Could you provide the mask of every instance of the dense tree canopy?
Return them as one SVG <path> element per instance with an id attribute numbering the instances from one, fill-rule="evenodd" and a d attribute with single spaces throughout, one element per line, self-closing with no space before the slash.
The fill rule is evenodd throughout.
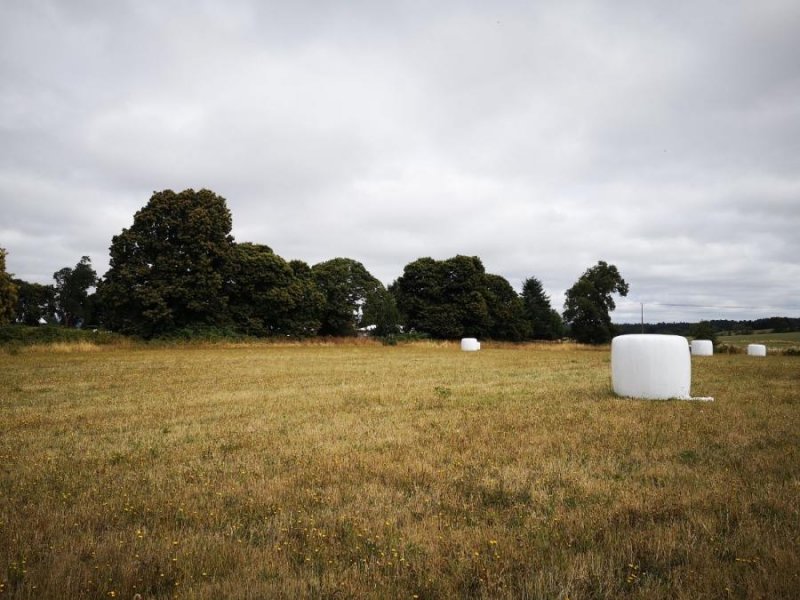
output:
<path id="1" fill-rule="evenodd" d="M 611 294 L 616 292 L 623 296 L 627 295 L 629 287 L 615 266 L 599 260 L 598 264 L 588 269 L 566 293 L 564 319 L 569 326 L 571 336 L 576 340 L 583 343 L 600 344 L 609 342 L 613 336 L 613 328 L 609 314 L 616 307 Z"/>
<path id="2" fill-rule="evenodd" d="M 188 327 L 221 327 L 229 323 L 225 282 L 233 253 L 232 220 L 225 199 L 208 190 L 196 191 L 189 189 L 179 193 L 170 190 L 154 193 L 146 206 L 135 214 L 132 226 L 113 238 L 110 250 L 110 268 L 98 290 L 102 305 L 106 325 L 115 330 L 147 337 L 161 335 Z"/>
<path id="3" fill-rule="evenodd" d="M 7 253 L 5 249 L 0 248 L 0 324 L 8 323 L 13 319 L 16 311 L 17 299 L 17 287 L 12 279 L 11 275 L 6 272 L 6 257 Z"/>
<path id="4" fill-rule="evenodd" d="M 545 292 L 542 284 L 536 277 L 530 277 L 523 282 L 522 295 L 525 316 L 530 326 L 530 339 L 554 340 L 562 337 L 564 328 L 561 316 L 551 306 L 549 297 Z"/>
<path id="5" fill-rule="evenodd" d="M 492 339 L 512 341 L 521 341 L 530 337 L 530 326 L 525 317 L 524 308 L 521 298 L 506 279 L 499 275 L 487 274 L 485 278 L 488 292 L 487 303 L 490 315 L 490 330 L 489 335 Z"/>
<path id="6" fill-rule="evenodd" d="M 232 319 L 238 330 L 248 335 L 265 336 L 287 335 L 304 337 L 315 334 L 320 325 L 319 317 L 324 299 L 314 283 L 307 265 L 299 261 L 288 263 L 266 246 L 249 243 L 234 244 L 228 280 L 229 306 Z"/>
<path id="7" fill-rule="evenodd" d="M 444 261 L 438 261 L 428 257 L 418 259 L 406 265 L 402 274 L 390 287 L 407 330 L 426 333 L 436 338 L 455 339 L 466 336 L 482 337 L 489 331 L 489 312 L 484 295 L 486 291 L 484 266 L 478 257 L 457 256 Z"/>
<path id="8" fill-rule="evenodd" d="M 71 326 L 91 320 L 94 307 L 108 329 L 147 338 L 174 335 L 225 335 L 231 332 L 254 336 L 351 336 L 366 328 L 376 335 L 390 335 L 401 331 L 418 332 L 442 339 L 469 337 L 500 340 L 557 339 L 563 335 L 564 323 L 537 278 L 526 279 L 519 295 L 505 278 L 486 272 L 480 257 L 460 255 L 441 261 L 425 256 L 406 265 L 401 276 L 387 290 L 360 262 L 346 258 L 335 258 L 310 267 L 300 260 L 286 261 L 265 244 L 236 243 L 231 235 L 232 219 L 224 198 L 209 190 L 166 191 L 154 192 L 146 205 L 134 214 L 132 225 L 112 238 L 109 269 L 100 283 L 86 255 L 75 267 L 56 271 L 54 287 L 13 281 L 5 271 L 5 251 L 0 248 L 0 318 L 33 325 L 43 320 Z M 615 268 L 602 261 L 586 271 L 567 293 L 564 316 L 575 339 L 598 344 L 610 340 L 612 328 L 609 312 L 615 308 L 611 293 L 627 294 L 628 287 Z M 88 293 L 97 284 L 97 294 Z"/>
<path id="9" fill-rule="evenodd" d="M 400 329 L 399 324 L 400 320 L 399 313 L 394 296 L 382 286 L 373 290 L 367 297 L 363 309 L 360 324 L 363 327 L 375 326 L 371 333 L 376 336 L 387 336 L 399 333 Z"/>
<path id="10" fill-rule="evenodd" d="M 407 331 L 416 331 L 429 333 L 441 331 L 443 327 L 433 313 L 442 302 L 442 281 L 440 275 L 441 270 L 437 261 L 429 257 L 424 257 L 407 264 L 404 268 L 403 275 L 390 285 L 389 290 L 395 298 L 401 320 Z"/>
<path id="11" fill-rule="evenodd" d="M 438 261 L 428 257 L 418 259 L 405 266 L 402 276 L 389 287 L 396 299 L 401 318 L 407 329 L 426 333 L 434 337 L 446 339 L 455 339 L 463 337 L 488 337 L 505 340 L 521 340 L 527 336 L 527 325 L 524 320 L 523 307 L 518 295 L 504 278 L 486 273 L 481 260 L 477 257 L 459 255 L 446 260 Z"/>
<path id="12" fill-rule="evenodd" d="M 349 336 L 356 335 L 357 328 L 377 324 L 369 319 L 375 319 L 378 313 L 376 308 L 369 303 L 380 301 L 385 293 L 384 285 L 369 273 L 362 263 L 348 258 L 335 258 L 330 260 L 316 264 L 312 268 L 312 273 L 317 286 L 324 297 L 319 334 L 331 336 Z"/>
<path id="13" fill-rule="evenodd" d="M 89 256 L 83 256 L 74 268 L 65 267 L 54 273 L 55 287 L 54 301 L 56 317 L 62 324 L 68 327 L 74 327 L 87 322 L 93 317 L 93 303 L 88 291 L 97 285 L 98 281 L 97 275 L 91 264 Z"/>
<path id="14" fill-rule="evenodd" d="M 290 327 L 294 334 L 305 337 L 317 335 L 321 325 L 321 317 L 324 306 L 325 298 L 316 283 L 311 267 L 303 261 L 294 259 L 288 262 L 295 278 L 294 309 L 290 317 Z"/>
<path id="15" fill-rule="evenodd" d="M 35 326 L 42 322 L 53 323 L 57 322 L 55 303 L 55 288 L 51 285 L 37 284 L 15 279 L 14 282 L 18 290 L 18 300 L 16 309 L 15 322 L 31 326 Z"/>
<path id="16" fill-rule="evenodd" d="M 449 306 L 458 325 L 463 331 L 452 337 L 477 337 L 481 338 L 490 336 L 491 326 L 491 317 L 488 298 L 488 285 L 486 279 L 486 274 L 482 261 L 476 256 L 471 257 L 459 255 L 442 262 L 442 269 L 443 282 L 442 289 L 445 306 Z"/>
<path id="17" fill-rule="evenodd" d="M 692 325 L 689 329 L 688 335 L 694 339 L 710 340 L 716 347 L 717 341 L 716 331 L 710 322 L 706 321 L 702 321 Z"/>

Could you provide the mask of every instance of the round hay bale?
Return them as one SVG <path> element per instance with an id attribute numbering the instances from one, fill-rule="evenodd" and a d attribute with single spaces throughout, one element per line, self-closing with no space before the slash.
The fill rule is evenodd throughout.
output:
<path id="1" fill-rule="evenodd" d="M 480 350 L 480 342 L 475 338 L 463 338 L 461 341 L 461 351 L 476 351 Z"/>
<path id="2" fill-rule="evenodd" d="M 747 347 L 747 353 L 749 356 L 764 357 L 767 355 L 767 350 L 765 345 L 761 344 L 749 344 Z"/>
<path id="3" fill-rule="evenodd" d="M 611 363 L 612 371 L 612 382 L 614 391 L 618 396 L 648 399 L 689 399 L 691 382 L 691 358 L 686 338 L 675 335 L 641 334 L 631 334 L 615 337 L 612 341 Z"/>
<path id="4" fill-rule="evenodd" d="M 709 340 L 703 340 L 700 339 L 696 340 L 691 340 L 691 354 L 694 356 L 712 356 L 714 352 L 713 351 L 713 342 Z"/>

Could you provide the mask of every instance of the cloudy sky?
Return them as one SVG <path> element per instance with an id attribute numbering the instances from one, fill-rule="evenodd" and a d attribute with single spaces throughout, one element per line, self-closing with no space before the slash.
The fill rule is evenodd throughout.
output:
<path id="1" fill-rule="evenodd" d="M 0 246 L 8 249 L 7 270 L 28 281 L 52 282 L 52 273 L 88 254 L 100 275 L 107 269 L 109 244 L 157 189 L 209 188 L 226 199 L 233 216 L 235 239 L 268 244 L 281 256 L 313 263 L 340 256 L 357 259 L 387 285 L 401 274 L 405 264 L 422 256 L 480 255 L 488 271 L 502 275 L 518 288 L 526 276 L 538 277 L 561 310 L 564 291 L 598 259 L 615 264 L 631 287 L 629 297 L 618 302 L 615 321 L 638 321 L 641 302 L 648 321 L 800 315 L 800 4 L 797 0 L 713 1 L 373 2 L 293 1 L 1 0 L 0 5 Z"/>

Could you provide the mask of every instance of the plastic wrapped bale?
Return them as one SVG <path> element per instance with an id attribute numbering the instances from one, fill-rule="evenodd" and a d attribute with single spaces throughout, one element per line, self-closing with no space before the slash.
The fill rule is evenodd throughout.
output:
<path id="1" fill-rule="evenodd" d="M 747 348 L 747 353 L 749 356 L 764 357 L 767 355 L 767 350 L 765 345 L 761 344 L 749 344 Z"/>
<path id="2" fill-rule="evenodd" d="M 476 351 L 480 350 L 480 342 L 475 338 L 463 338 L 461 341 L 461 351 Z"/>
<path id="3" fill-rule="evenodd" d="M 618 396 L 648 399 L 690 399 L 691 375 L 691 357 L 687 340 L 683 336 L 650 334 L 632 334 L 615 337 L 612 341 L 611 360 L 613 389 Z"/>
<path id="4" fill-rule="evenodd" d="M 709 340 L 692 340 L 691 345 L 691 354 L 694 356 L 713 356 L 713 342 Z"/>

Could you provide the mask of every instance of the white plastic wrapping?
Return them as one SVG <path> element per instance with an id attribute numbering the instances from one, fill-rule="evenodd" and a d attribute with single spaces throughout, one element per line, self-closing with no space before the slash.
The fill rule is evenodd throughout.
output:
<path id="1" fill-rule="evenodd" d="M 612 340 L 611 355 L 612 379 L 614 392 L 619 396 L 648 399 L 689 399 L 691 383 L 691 358 L 686 338 L 675 335 L 641 334 L 630 334 L 616 337 Z"/>
<path id="2" fill-rule="evenodd" d="M 747 348 L 747 354 L 751 356 L 761 357 L 765 357 L 767 354 L 766 346 L 762 344 L 749 344 Z"/>
<path id="3" fill-rule="evenodd" d="M 691 354 L 694 356 L 713 356 L 713 345 L 712 341 L 708 340 L 697 339 L 691 341 Z"/>
<path id="4" fill-rule="evenodd" d="M 480 350 L 480 342 L 475 338 L 463 338 L 461 341 L 461 351 L 476 351 Z"/>

